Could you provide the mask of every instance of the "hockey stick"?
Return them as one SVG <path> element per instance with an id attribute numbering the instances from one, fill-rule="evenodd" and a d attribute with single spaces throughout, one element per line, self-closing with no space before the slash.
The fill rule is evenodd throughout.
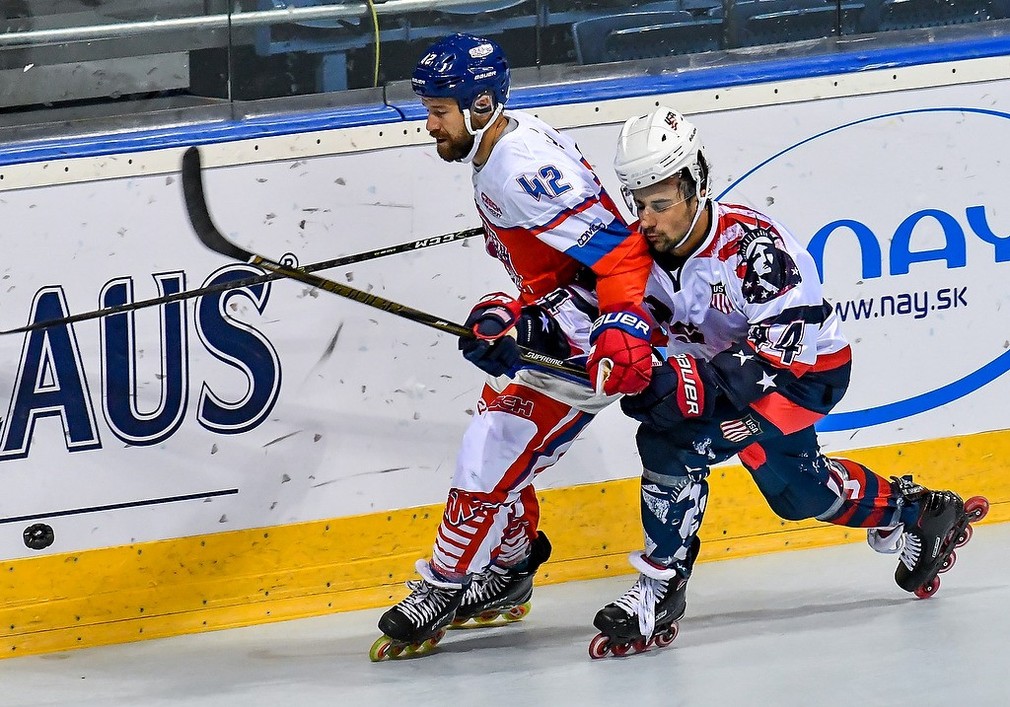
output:
<path id="1" fill-rule="evenodd" d="M 210 215 L 203 186 L 199 149 L 193 145 L 184 152 L 182 168 L 184 197 L 190 221 L 201 242 L 210 249 L 224 256 L 260 267 L 271 272 L 312 286 L 458 337 L 474 337 L 471 329 L 428 313 L 311 273 L 304 269 L 290 268 L 278 262 L 246 250 L 228 240 L 215 225 Z M 585 370 L 567 362 L 526 349 L 520 348 L 523 361 L 578 379 L 582 382 L 588 382 L 588 375 Z"/>
<path id="2" fill-rule="evenodd" d="M 173 294 L 72 315 L 62 318 L 39 322 L 8 330 L 0 330 L 0 335 L 23 333 L 45 328 L 68 325 L 92 319 L 174 302 L 238 288 L 248 287 L 285 278 L 288 276 L 275 272 L 268 273 Z M 483 228 L 472 228 L 456 232 L 410 242 L 306 265 L 300 268 L 306 272 L 313 272 L 347 265 L 469 238 L 483 234 Z M 199 179 L 198 173 L 195 178 Z"/>

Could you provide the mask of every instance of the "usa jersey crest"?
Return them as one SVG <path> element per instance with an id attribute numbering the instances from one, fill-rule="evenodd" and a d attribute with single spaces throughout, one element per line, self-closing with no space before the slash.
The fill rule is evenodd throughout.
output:
<path id="1" fill-rule="evenodd" d="M 726 286 L 720 281 L 711 285 L 712 295 L 710 305 L 713 309 L 728 314 L 732 312 L 733 307 L 726 290 Z"/>

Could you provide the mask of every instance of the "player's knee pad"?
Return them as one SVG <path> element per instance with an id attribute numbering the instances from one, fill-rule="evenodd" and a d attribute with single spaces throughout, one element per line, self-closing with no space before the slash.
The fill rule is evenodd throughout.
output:
<path id="1" fill-rule="evenodd" d="M 677 436 L 642 424 L 636 433 L 636 442 L 646 476 L 652 480 L 670 485 L 676 485 L 679 479 L 687 478 L 699 482 L 708 476 L 709 468 L 706 458 L 700 454 L 688 444 L 683 443 Z"/>

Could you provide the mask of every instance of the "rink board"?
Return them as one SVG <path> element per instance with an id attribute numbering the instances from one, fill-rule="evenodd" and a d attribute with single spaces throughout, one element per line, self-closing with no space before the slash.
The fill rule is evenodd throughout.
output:
<path id="1" fill-rule="evenodd" d="M 0 340 L 0 468 L 6 485 L 0 509 L 0 563 L 5 579 L 1 655 L 33 653 L 382 605 L 399 596 L 417 556 L 427 555 L 461 437 L 481 384 L 480 373 L 460 361 L 453 338 L 289 281 L 217 297 Z M 927 484 L 987 495 L 994 504 L 989 521 L 1009 520 L 1002 462 L 1008 436 L 1010 218 L 1004 169 L 1010 158 L 1010 60 L 1001 56 L 594 101 L 532 109 L 572 133 L 613 192 L 612 150 L 622 120 L 666 100 L 690 115 L 703 134 L 720 198 L 766 209 L 812 247 L 855 354 L 854 381 L 843 403 L 821 425 L 826 452 L 850 451 L 885 475 L 913 472 Z M 190 288 L 254 272 L 202 249 L 186 223 L 177 174 L 183 144 L 151 143 L 127 149 L 128 135 L 89 155 L 67 146 L 50 160 L 16 160 L 8 150 L 0 173 L 0 205 L 6 237 L 2 329 Z M 204 143 L 208 196 L 214 216 L 230 238 L 271 258 L 290 253 L 304 264 L 475 226 L 469 167 L 440 163 L 418 119 L 402 122 L 262 135 L 224 142 L 198 126 L 177 140 Z M 634 424 L 613 407 L 600 415 L 564 459 L 540 478 L 544 526 L 556 547 L 545 582 L 626 573 L 625 554 L 640 545 Z M 483 292 L 511 288 L 501 268 L 476 241 L 434 247 L 323 274 L 458 322 Z M 705 528 L 704 560 L 862 539 L 843 530 L 774 519 L 739 467 L 717 468 Z M 31 547 L 24 532 L 43 524 L 54 533 L 51 545 Z"/>
<path id="2" fill-rule="evenodd" d="M 0 642 L 4 656 L 14 656 L 117 643 L 312 616 L 338 611 L 384 607 L 402 598 L 416 558 L 428 554 L 442 506 L 428 506 L 272 528 L 261 528 L 0 563 L 5 604 L 0 613 L 7 634 Z M 638 479 L 625 479 L 541 492 L 542 526 L 554 544 L 552 558 L 538 572 L 538 584 L 629 574 L 626 553 L 641 547 Z M 742 466 L 717 467 L 711 479 L 711 496 L 702 533 L 701 562 L 750 556 L 755 554 L 865 541 L 864 532 L 814 522 L 786 522 L 772 515 Z M 983 494 L 992 502 L 985 523 L 1010 521 L 1010 483 L 1003 461 L 1010 446 L 1010 435 L 1001 432 L 851 452 L 848 457 L 895 474 L 912 473 L 931 486 L 952 488 L 965 496 Z"/>

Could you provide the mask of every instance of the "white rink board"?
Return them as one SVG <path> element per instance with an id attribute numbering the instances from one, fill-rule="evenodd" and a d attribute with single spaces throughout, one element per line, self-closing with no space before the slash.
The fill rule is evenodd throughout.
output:
<path id="1" fill-rule="evenodd" d="M 462 360 L 451 337 L 289 281 L 228 299 L 229 325 L 213 303 L 187 302 L 182 353 L 164 365 L 159 309 L 135 314 L 136 418 L 156 416 L 166 387 L 186 391 L 175 415 L 119 429 L 131 397 L 121 344 L 105 354 L 98 320 L 75 324 L 67 335 L 0 336 L 0 389 L 3 431 L 0 465 L 6 484 L 0 507 L 0 558 L 40 554 L 25 547 L 21 532 L 38 516 L 56 531 L 50 553 L 312 520 L 442 502 L 452 470 L 456 449 L 481 383 L 481 374 Z M 1010 218 L 1005 164 L 1010 164 L 1010 117 L 994 109 L 1010 103 L 1010 82 L 1000 81 L 723 111 L 711 108 L 694 116 L 713 164 L 716 194 L 769 212 L 807 242 L 827 224 L 848 221 L 824 248 L 825 294 L 837 303 L 893 297 L 895 307 L 843 325 L 855 349 L 854 383 L 823 439 L 828 450 L 875 446 L 1007 428 L 1009 333 L 1008 289 Z M 475 226 L 469 166 L 442 164 L 429 144 L 207 169 L 207 193 L 216 222 L 239 244 L 273 259 L 292 252 L 304 264 Z M 197 288 L 229 262 L 201 247 L 186 221 L 178 176 L 161 174 L 0 191 L 6 241 L 0 328 L 27 324 L 37 297 L 75 313 L 100 307 L 103 290 L 128 278 L 136 300 L 159 295 L 154 274 Z M 481 293 L 512 288 L 500 266 L 472 239 L 321 274 L 460 322 Z M 539 485 L 546 488 L 639 475 L 632 423 L 610 408 Z M 613 194 L 618 193 L 610 165 L 619 123 L 570 130 Z M 853 229 L 871 235 L 864 273 Z M 928 210 L 903 247 L 900 224 Z M 229 360 L 227 350 L 244 342 L 257 354 Z M 105 384 L 128 382 L 104 405 Z M 931 297 L 919 318 L 913 308 L 925 292 Z M 75 378 L 83 382 L 84 398 L 69 394 Z M 993 236 L 978 237 L 980 213 Z"/>

